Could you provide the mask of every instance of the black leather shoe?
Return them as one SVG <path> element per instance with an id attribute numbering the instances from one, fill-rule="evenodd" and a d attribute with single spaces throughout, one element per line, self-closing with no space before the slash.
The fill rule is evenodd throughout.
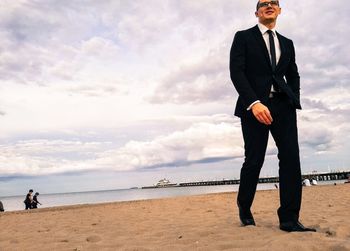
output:
<path id="1" fill-rule="evenodd" d="M 243 210 L 238 203 L 239 212 L 239 216 L 242 226 L 247 226 L 251 225 L 255 226 L 256 225 L 252 214 L 250 210 Z"/>
<path id="2" fill-rule="evenodd" d="M 305 227 L 298 221 L 295 222 L 291 221 L 292 222 L 288 222 L 280 223 L 280 229 L 287 232 L 316 232 L 316 229 L 312 228 L 309 228 Z"/>

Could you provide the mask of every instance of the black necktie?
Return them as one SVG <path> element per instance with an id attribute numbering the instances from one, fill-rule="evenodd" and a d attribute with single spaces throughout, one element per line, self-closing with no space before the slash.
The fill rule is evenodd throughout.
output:
<path id="1" fill-rule="evenodd" d="M 267 32 L 269 35 L 270 52 L 271 58 L 271 64 L 273 73 L 275 72 L 276 66 L 276 55 L 274 39 L 272 30 L 268 30 Z M 273 82 L 273 86 L 275 91 L 278 92 L 279 90 L 279 88 L 276 82 L 274 80 Z"/>

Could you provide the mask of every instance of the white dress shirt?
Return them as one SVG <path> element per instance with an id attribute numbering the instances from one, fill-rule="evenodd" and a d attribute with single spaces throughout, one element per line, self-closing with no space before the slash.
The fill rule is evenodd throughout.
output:
<path id="1" fill-rule="evenodd" d="M 270 47 L 269 38 L 269 34 L 266 32 L 270 29 L 264 25 L 260 23 L 258 23 L 258 27 L 262 35 L 266 45 L 268 52 L 270 56 L 270 61 L 271 59 Z M 278 64 L 281 55 L 281 51 L 279 41 L 276 32 L 275 28 L 274 28 L 272 29 L 271 29 L 274 39 L 276 54 L 276 64 Z M 261 102 L 259 101 L 261 100 L 256 100 L 246 109 L 249 110 L 250 110 L 254 104 Z M 271 92 L 274 92 L 273 85 L 271 88 Z"/>

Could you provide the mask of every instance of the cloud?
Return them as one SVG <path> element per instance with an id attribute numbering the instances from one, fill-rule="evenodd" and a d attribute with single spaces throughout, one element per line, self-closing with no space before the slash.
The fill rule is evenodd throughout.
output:
<path id="1" fill-rule="evenodd" d="M 100 68 L 95 68 L 95 74 L 106 74 L 105 67 L 118 57 L 119 48 L 113 37 L 103 31 L 105 27 L 98 17 L 93 15 L 94 9 L 92 2 L 83 5 L 76 3 L 59 4 L 54 2 L 31 1 L 26 3 L 18 4 L 9 4 L 10 11 L 0 11 L 0 27 L 2 31 L 0 37 L 3 42 L 0 49 L 3 53 L 0 56 L 0 78 L 6 80 L 8 84 L 20 83 L 29 85 L 33 84 L 40 85 L 56 85 L 66 82 L 75 86 L 84 83 L 89 76 L 86 72 L 94 64 L 101 64 Z M 101 4 L 96 6 L 102 10 L 107 7 Z"/>
<path id="2" fill-rule="evenodd" d="M 321 153 L 323 154 L 328 153 L 341 152 L 349 139 L 347 135 L 350 129 L 348 123 L 350 116 L 350 109 L 333 108 L 321 101 L 305 99 L 303 101 L 307 109 L 299 113 L 299 139 L 301 148 L 307 148 L 315 154 Z"/>
<path id="3" fill-rule="evenodd" d="M 336 117 L 343 120 L 342 122 L 346 122 L 349 119 L 350 111 L 349 107 L 345 104 L 346 105 L 342 105 L 339 101 L 333 102 L 332 101 L 330 102 L 326 100 L 324 101 L 317 99 L 306 98 L 302 98 L 302 102 L 305 109 L 315 111 L 319 114 L 327 115 L 332 116 L 333 120 Z M 345 93 L 339 93 L 338 97 L 337 97 L 333 95 L 332 99 L 342 99 L 346 97 L 348 95 Z M 340 123 L 342 121 L 336 120 Z"/>
<path id="4" fill-rule="evenodd" d="M 96 142 L 89 142 L 85 143 L 78 141 L 48 140 L 23 140 L 11 145 L 0 145 L 0 162 L 0 173 L 8 175 L 39 175 L 55 173 L 62 173 L 77 170 L 88 170 L 92 168 L 89 164 L 85 164 L 84 160 L 92 158 L 97 154 L 101 147 L 102 143 Z"/>
<path id="5" fill-rule="evenodd" d="M 149 141 L 137 141 L 131 140 L 121 147 L 116 149 L 112 149 L 108 142 L 88 142 L 84 143 L 79 141 L 45 140 L 34 140 L 20 141 L 10 146 L 6 145 L 0 146 L 1 158 L 0 172 L 4 174 L 40 174 L 61 173 L 73 171 L 80 171 L 96 169 L 110 169 L 120 171 L 162 167 L 180 166 L 184 166 L 196 163 L 217 162 L 229 159 L 242 157 L 242 149 L 239 129 L 232 124 L 223 122 L 215 123 L 201 122 L 203 123 L 195 123 L 190 127 L 182 131 L 177 131 L 163 136 L 159 136 Z"/>
<path id="6" fill-rule="evenodd" d="M 320 152 L 331 151 L 333 147 L 333 138 L 334 140 L 333 132 L 326 127 L 321 125 L 314 126 L 314 124 L 312 127 L 311 123 L 308 123 L 303 125 L 304 126 L 300 128 L 300 139 L 301 137 L 300 143 L 302 147 L 308 147 L 312 149 L 316 152 Z"/>
<path id="7" fill-rule="evenodd" d="M 344 1 L 337 2 L 343 7 L 335 9 L 331 3 L 324 2 L 320 3 L 315 0 L 308 0 L 310 1 L 296 4 L 282 3 L 283 14 L 279 20 L 279 27 L 284 30 L 287 36 L 293 39 L 296 50 L 296 55 L 297 61 L 301 75 L 301 89 L 303 95 L 311 96 L 322 93 L 328 90 L 335 89 L 347 88 L 350 77 L 349 59 L 350 47 L 347 42 L 346 24 L 349 22 L 348 17 L 349 5 Z M 333 24 L 329 26 L 329 20 L 338 20 Z M 312 7 L 317 5 L 317 8 Z M 317 19 L 317 22 L 312 21 Z"/>
<path id="8" fill-rule="evenodd" d="M 180 66 L 179 68 L 165 76 L 155 88 L 152 93 L 147 99 L 152 103 L 172 103 L 176 104 L 191 103 L 193 104 L 209 102 L 219 102 L 224 103 L 231 100 L 234 93 L 233 86 L 229 79 L 227 61 L 228 63 L 228 58 L 221 55 L 227 55 L 224 52 L 225 47 L 209 52 L 209 55 L 197 63 Z"/>
<path id="9" fill-rule="evenodd" d="M 218 163 L 233 159 L 242 159 L 244 152 L 240 125 L 228 115 L 218 113 L 216 116 L 188 119 L 193 121 L 200 120 L 207 122 L 194 122 L 187 128 L 171 132 L 160 136 L 156 134 L 154 138 L 146 141 L 142 140 L 130 140 L 120 147 L 114 147 L 113 142 L 98 142 L 84 141 L 62 140 L 22 140 L 10 145 L 0 145 L 1 158 L 0 171 L 3 175 L 17 175 L 21 174 L 32 175 L 40 175 L 75 172 L 82 172 L 93 170 L 134 171 L 148 169 L 183 167 L 195 164 Z M 320 119 L 314 119 L 312 115 L 306 114 L 301 117 L 302 124 L 299 131 L 300 144 L 302 151 L 302 155 L 311 150 L 317 153 L 333 152 L 339 147 L 333 133 Z M 267 155 L 276 155 L 276 148 L 272 139 L 268 144 Z"/>
<path id="10" fill-rule="evenodd" d="M 114 151 L 103 153 L 97 162 L 109 165 L 113 163 L 118 163 L 117 170 L 119 168 L 128 170 L 142 168 L 148 168 L 187 165 L 190 163 L 200 162 L 206 159 L 218 158 L 227 158 L 242 157 L 242 148 L 239 143 L 240 141 L 238 133 L 234 133 L 238 130 L 234 126 L 224 123 L 217 124 L 203 123 L 198 123 L 183 131 L 178 131 L 165 136 L 160 136 L 151 141 L 146 142 L 130 141 L 123 147 Z"/>
<path id="11" fill-rule="evenodd" d="M 116 35 L 121 41 L 121 42 L 129 47 L 136 47 L 136 49 L 140 49 L 141 45 L 145 49 L 148 45 L 158 43 L 163 38 L 159 35 L 164 35 L 166 31 L 170 33 L 173 32 L 172 23 L 173 15 L 168 15 L 171 11 L 168 6 L 166 2 L 160 2 L 150 1 L 150 4 L 141 5 L 135 2 L 129 5 L 134 7 L 133 11 L 124 14 L 120 21 L 118 23 L 116 29 Z"/>

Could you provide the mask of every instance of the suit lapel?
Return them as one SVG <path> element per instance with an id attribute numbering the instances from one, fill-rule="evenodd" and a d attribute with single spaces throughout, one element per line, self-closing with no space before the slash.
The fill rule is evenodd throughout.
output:
<path id="1" fill-rule="evenodd" d="M 278 40 L 279 40 L 280 47 L 281 53 L 280 58 L 276 67 L 276 71 L 278 69 L 281 64 L 281 62 L 285 59 L 286 53 L 286 46 L 283 39 L 282 38 L 280 34 L 276 32 Z"/>
<path id="2" fill-rule="evenodd" d="M 257 42 L 261 48 L 265 56 L 265 60 L 266 59 L 269 66 L 271 67 L 271 63 L 269 55 L 265 42 L 261 33 L 258 27 L 258 25 L 257 25 L 253 27 L 253 32 Z"/>

